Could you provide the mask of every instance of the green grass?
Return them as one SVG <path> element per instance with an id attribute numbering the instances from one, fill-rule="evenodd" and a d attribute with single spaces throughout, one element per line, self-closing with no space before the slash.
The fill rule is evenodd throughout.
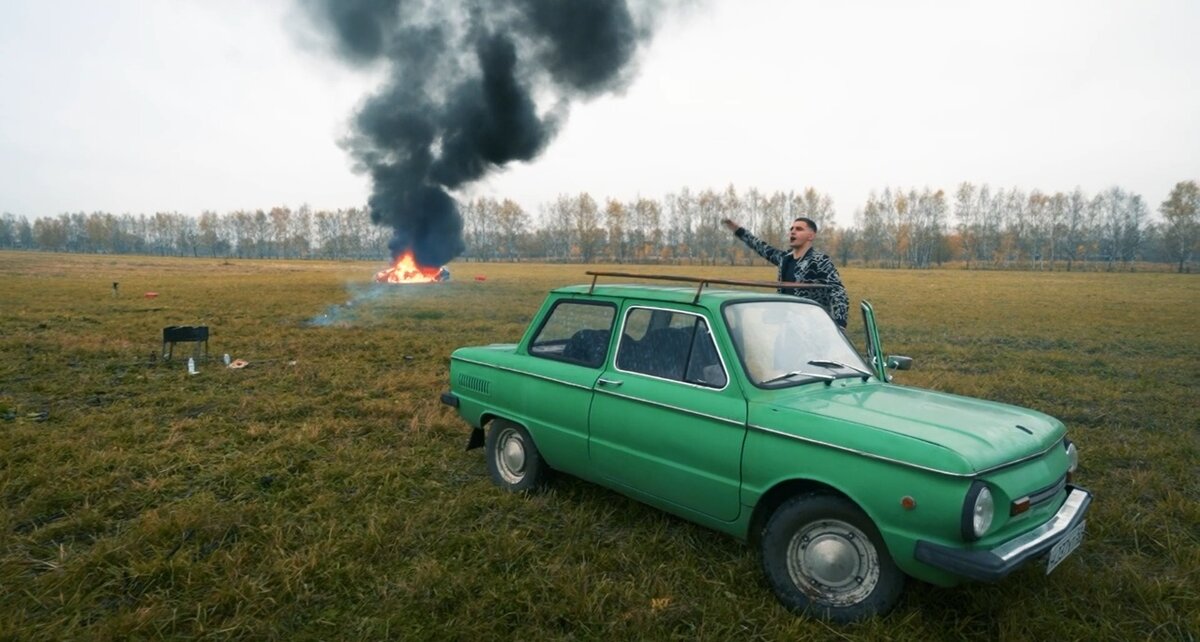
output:
<path id="1" fill-rule="evenodd" d="M 893 614 L 858 626 L 839 627 L 787 614 L 772 598 L 751 548 L 584 482 L 559 476 L 549 491 L 533 496 L 506 495 L 490 485 L 481 451 L 465 452 L 467 426 L 437 400 L 446 387 L 448 353 L 459 345 L 516 341 L 549 287 L 589 281 L 580 265 L 453 264 L 454 282 L 432 286 L 375 288 L 368 282 L 379 265 L 359 262 L 268 262 L 0 253 L 0 620 L 0 640 L 169 638 L 308 639 L 971 639 L 1198 639 L 1200 624 L 1200 279 L 1188 275 L 843 270 L 853 301 L 869 298 L 878 311 L 887 350 L 917 359 L 899 382 L 1030 406 L 1063 418 L 1081 449 L 1080 481 L 1096 494 L 1083 547 L 1050 576 L 1028 567 L 999 584 L 941 589 L 913 582 Z M 186 374 L 187 345 L 168 363 L 159 356 L 162 326 L 207 324 L 212 354 L 195 377 Z M 766 265 L 752 268 L 653 268 L 662 272 L 763 280 L 773 274 Z M 223 368 L 222 353 L 250 362 L 243 370 Z"/>

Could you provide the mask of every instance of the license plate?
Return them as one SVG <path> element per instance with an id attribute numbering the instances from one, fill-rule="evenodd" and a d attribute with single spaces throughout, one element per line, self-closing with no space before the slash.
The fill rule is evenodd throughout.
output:
<path id="1" fill-rule="evenodd" d="M 1075 550 L 1079 547 L 1083 539 L 1086 521 L 1083 521 L 1071 530 L 1056 544 L 1051 548 L 1048 557 L 1046 572 L 1048 574 L 1054 570 L 1057 566 Z"/>

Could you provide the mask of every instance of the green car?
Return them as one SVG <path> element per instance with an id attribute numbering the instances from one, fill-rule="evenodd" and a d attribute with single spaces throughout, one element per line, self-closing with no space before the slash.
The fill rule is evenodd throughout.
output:
<path id="1" fill-rule="evenodd" d="M 693 285 L 579 285 L 552 290 L 519 343 L 460 348 L 451 354 L 450 391 L 441 397 L 473 428 L 468 448 L 484 446 L 489 473 L 496 484 L 511 491 L 535 490 L 555 470 L 588 480 L 697 523 L 742 539 L 759 549 L 764 572 L 779 601 L 789 609 L 843 622 L 885 613 L 897 602 L 907 577 L 949 587 L 967 580 L 996 581 L 1027 564 L 1040 563 L 1048 574 L 1081 543 L 1091 494 L 1072 484 L 1078 456 L 1060 420 L 1029 409 L 890 383 L 888 368 L 907 369 L 912 359 L 884 355 L 870 304 L 862 302 L 868 354 L 861 356 L 823 308 L 808 299 L 736 289 L 711 289 L 714 280 L 660 277 Z"/>

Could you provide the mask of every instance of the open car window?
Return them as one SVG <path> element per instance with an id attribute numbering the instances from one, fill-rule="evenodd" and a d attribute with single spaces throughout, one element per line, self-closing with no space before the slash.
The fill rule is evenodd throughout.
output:
<path id="1" fill-rule="evenodd" d="M 818 378 L 863 376 L 850 367 L 812 365 L 810 361 L 839 363 L 870 371 L 861 357 L 823 309 L 815 305 L 799 301 L 772 301 L 733 302 L 723 309 L 733 343 L 749 379 L 757 385 L 776 387 L 808 382 Z M 790 373 L 798 373 L 793 376 L 782 378 Z M 819 376 L 804 376 L 808 373 Z"/>
<path id="2" fill-rule="evenodd" d="M 616 311 L 615 306 L 605 303 L 569 301 L 560 301 L 550 312 L 531 342 L 529 350 L 531 355 L 574 363 L 590 367 L 600 367 L 604 363 Z"/>
<path id="3" fill-rule="evenodd" d="M 632 308 L 627 313 L 616 357 L 616 368 L 620 370 L 703 386 L 717 388 L 725 388 L 728 378 L 707 324 L 701 316 L 676 311 L 647 308 Z"/>

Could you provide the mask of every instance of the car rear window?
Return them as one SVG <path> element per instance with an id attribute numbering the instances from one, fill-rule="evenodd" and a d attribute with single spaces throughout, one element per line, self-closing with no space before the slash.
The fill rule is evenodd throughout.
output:
<path id="1" fill-rule="evenodd" d="M 592 302 L 559 301 L 550 312 L 530 344 L 529 353 L 535 356 L 574 363 L 590 367 L 598 367 L 602 365 L 607 352 L 616 310 L 612 304 Z"/>

